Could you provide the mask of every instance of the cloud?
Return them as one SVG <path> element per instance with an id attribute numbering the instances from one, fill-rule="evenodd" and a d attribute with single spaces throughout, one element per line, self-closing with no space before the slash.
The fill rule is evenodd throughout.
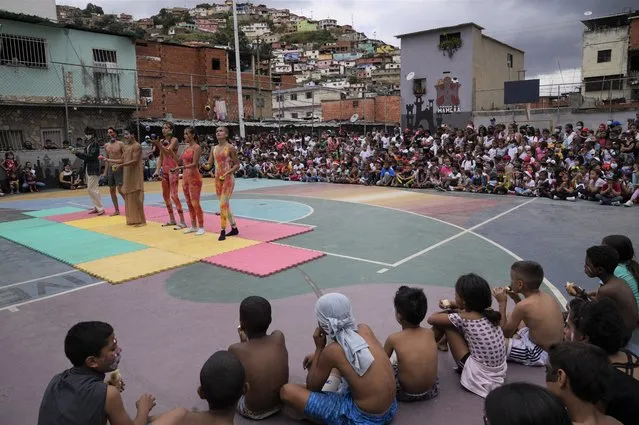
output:
<path id="1" fill-rule="evenodd" d="M 576 73 L 572 71 L 581 67 L 581 43 L 584 25 L 579 21 L 586 18 L 583 12 L 592 11 L 590 18 L 624 12 L 624 8 L 636 7 L 636 0 L 539 0 L 259 0 L 252 3 L 282 9 L 287 8 L 293 13 L 316 19 L 333 18 L 341 24 L 354 24 L 356 29 L 393 45 L 399 45 L 400 41 L 393 36 L 399 34 L 452 25 L 472 21 L 485 28 L 484 33 L 499 40 L 525 51 L 527 78 L 543 74 L 553 75 L 563 70 L 564 81 Z M 163 7 L 193 6 L 206 0 L 184 0 L 180 2 L 169 0 L 141 0 L 137 1 L 123 0 L 94 0 L 108 13 L 131 13 L 137 18 L 152 16 Z M 58 3 L 84 7 L 88 1 L 74 0 L 64 0 Z"/>

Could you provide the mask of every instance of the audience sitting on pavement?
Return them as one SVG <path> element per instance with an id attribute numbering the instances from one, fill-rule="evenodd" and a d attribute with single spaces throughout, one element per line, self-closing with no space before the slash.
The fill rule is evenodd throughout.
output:
<path id="1" fill-rule="evenodd" d="M 450 350 L 463 388 L 485 399 L 484 422 L 491 425 L 511 424 L 542 425 L 579 423 L 634 425 L 639 414 L 639 357 L 629 349 L 629 332 L 637 328 L 636 308 L 631 325 L 626 321 L 626 298 L 637 304 L 626 281 L 614 275 L 626 237 L 615 235 L 604 238 L 604 245 L 588 248 L 586 273 L 602 278 L 603 284 L 596 296 L 580 289 L 568 305 L 565 320 L 555 299 L 539 289 L 545 276 L 541 265 L 531 261 L 516 261 L 512 266 L 510 287 L 491 290 L 487 281 L 474 273 L 460 276 L 455 285 L 455 301 L 440 300 L 442 310 L 427 318 L 432 329 L 421 327 L 429 305 L 423 289 L 400 286 L 393 297 L 394 317 L 403 329 L 387 337 L 384 346 L 369 325 L 356 323 L 349 298 L 339 293 L 324 294 L 315 303 L 314 352 L 304 359 L 302 367 L 308 371 L 305 386 L 289 381 L 289 359 L 283 332 L 276 330 L 267 335 L 272 319 L 271 303 L 259 296 L 246 297 L 239 306 L 239 343 L 212 355 L 201 369 L 198 395 L 210 404 L 207 412 L 194 412 L 181 407 L 157 416 L 148 415 L 155 404 L 155 398 L 147 393 L 138 400 L 136 417 L 132 420 L 124 409 L 121 394 L 125 387 L 118 368 L 122 353 L 112 327 L 104 322 L 81 322 L 69 329 L 63 348 L 73 367 L 53 377 L 42 397 L 38 425 L 100 423 L 145 425 L 232 424 L 235 413 L 254 420 L 266 419 L 283 411 L 294 417 L 327 424 L 390 424 L 400 408 L 397 401 L 426 402 L 451 388 L 440 389 L 437 348 Z M 545 367 L 546 388 L 527 383 L 507 383 L 508 361 Z M 613 280 L 628 292 L 620 298 L 615 294 L 606 294 Z M 515 302 L 515 309 L 507 314 L 507 296 Z M 493 294 L 497 300 L 499 312 L 491 308 Z M 625 265 L 632 271 L 633 267 L 625 254 Z"/>

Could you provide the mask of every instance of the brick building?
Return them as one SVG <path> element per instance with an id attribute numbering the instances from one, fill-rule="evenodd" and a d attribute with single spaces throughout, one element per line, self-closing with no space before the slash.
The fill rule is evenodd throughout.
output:
<path id="1" fill-rule="evenodd" d="M 238 121 L 238 111 L 236 73 L 229 66 L 229 56 L 234 53 L 222 48 L 202 47 L 194 47 L 149 41 L 138 40 L 136 44 L 139 95 L 141 100 L 140 117 L 158 119 L 164 118 L 233 121 Z M 244 119 L 249 120 L 258 120 L 272 117 L 271 96 L 273 84 L 268 76 L 256 75 L 252 72 L 243 72 L 242 77 L 242 85 L 244 101 Z"/>
<path id="2" fill-rule="evenodd" d="M 359 117 L 359 122 L 395 124 L 400 122 L 400 96 L 378 96 L 373 98 L 357 99 L 348 99 L 322 102 L 322 116 L 324 121 L 330 121 L 334 120 L 341 121 L 347 121 L 356 113 Z"/>

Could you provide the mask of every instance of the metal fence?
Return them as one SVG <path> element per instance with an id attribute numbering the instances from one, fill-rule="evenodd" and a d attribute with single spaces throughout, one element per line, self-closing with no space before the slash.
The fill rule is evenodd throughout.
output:
<path id="1" fill-rule="evenodd" d="M 475 111 L 488 111 L 522 109 L 527 108 L 531 109 L 584 108 L 608 108 L 621 106 L 634 107 L 639 106 L 639 73 L 631 72 L 631 76 L 606 78 L 587 78 L 582 82 L 577 84 L 571 83 L 563 83 L 544 85 L 540 85 L 540 96 L 538 101 L 530 104 L 518 104 L 504 105 L 504 88 L 475 90 L 473 105 Z"/>

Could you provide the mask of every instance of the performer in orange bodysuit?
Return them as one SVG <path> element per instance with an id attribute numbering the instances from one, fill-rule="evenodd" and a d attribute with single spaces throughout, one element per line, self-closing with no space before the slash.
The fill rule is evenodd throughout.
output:
<path id="1" fill-rule="evenodd" d="M 196 233 L 196 236 L 204 235 L 205 231 L 203 223 L 203 211 L 200 203 L 200 199 L 203 181 L 199 169 L 199 159 L 202 153 L 198 138 L 193 127 L 187 127 L 184 131 L 184 138 L 188 145 L 183 152 L 180 159 L 174 151 L 167 149 L 164 152 L 169 155 L 176 161 L 182 165 L 170 171 L 179 173 L 179 169 L 183 169 L 183 190 L 189 211 L 192 226 L 184 231 L 185 234 Z"/>
<path id="2" fill-rule="evenodd" d="M 174 229 L 179 230 L 187 227 L 185 221 L 182 206 L 178 196 L 179 178 L 179 171 L 177 168 L 178 164 L 176 159 L 179 146 L 177 138 L 172 136 L 173 127 L 172 123 L 166 122 L 161 129 L 165 139 L 153 141 L 160 150 L 160 156 L 157 163 L 157 167 L 153 177 L 157 177 L 161 169 L 162 172 L 162 192 L 166 207 L 170 218 L 169 222 L 163 225 L 163 227 L 170 226 L 175 226 Z M 172 201 L 175 205 L 181 222 L 177 225 L 172 206 Z M 169 154 L 169 151 L 174 153 L 175 155 Z"/>
<path id="3" fill-rule="evenodd" d="M 236 149 L 228 141 L 228 129 L 225 127 L 219 127 L 216 131 L 216 137 L 219 143 L 211 151 L 207 166 L 215 165 L 214 176 L 216 193 L 219 199 L 220 205 L 221 232 L 218 240 L 223 241 L 228 236 L 234 236 L 239 234 L 229 203 L 234 189 L 235 179 L 235 175 L 240 165 Z M 230 222 L 231 230 L 227 235 L 226 230 L 227 222 Z"/>

